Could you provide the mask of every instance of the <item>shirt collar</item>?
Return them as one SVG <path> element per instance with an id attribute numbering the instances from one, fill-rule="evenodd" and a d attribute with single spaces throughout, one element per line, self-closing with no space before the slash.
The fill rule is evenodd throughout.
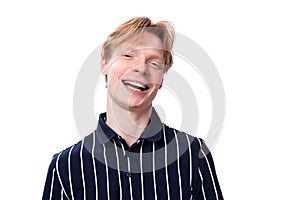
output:
<path id="1" fill-rule="evenodd" d="M 150 119 L 148 124 L 142 133 L 140 137 L 142 139 L 144 139 L 150 141 L 155 142 L 161 139 L 163 124 L 154 108 L 152 108 L 152 111 Z M 106 119 L 106 113 L 101 113 L 99 116 L 98 127 L 97 125 L 96 133 L 98 140 L 101 144 L 103 144 L 109 141 L 115 136 L 118 135 L 105 123 Z"/>

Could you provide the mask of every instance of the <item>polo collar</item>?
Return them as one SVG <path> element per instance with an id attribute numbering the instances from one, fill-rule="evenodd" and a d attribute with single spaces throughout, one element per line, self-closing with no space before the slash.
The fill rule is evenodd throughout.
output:
<path id="1" fill-rule="evenodd" d="M 161 139 L 162 133 L 163 124 L 154 108 L 152 108 L 152 111 L 150 119 L 148 124 L 142 133 L 140 137 L 142 139 L 144 139 L 153 142 L 159 141 Z M 97 139 L 100 143 L 101 144 L 107 143 L 109 141 L 115 136 L 118 134 L 114 131 L 105 123 L 106 119 L 106 112 L 99 114 L 99 118 L 98 125 L 96 131 Z"/>

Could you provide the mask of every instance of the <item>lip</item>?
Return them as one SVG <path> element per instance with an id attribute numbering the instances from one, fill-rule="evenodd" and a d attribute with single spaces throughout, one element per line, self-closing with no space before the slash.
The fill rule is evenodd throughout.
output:
<path id="1" fill-rule="evenodd" d="M 127 90 L 128 91 L 131 93 L 139 95 L 143 95 L 147 93 L 151 86 L 150 84 L 143 83 L 143 82 L 131 79 L 124 79 L 121 81 L 123 85 Z M 124 81 L 130 81 L 139 83 L 144 85 L 148 87 L 148 89 L 142 91 L 138 90 L 134 90 L 130 88 L 122 82 Z"/>
<path id="2" fill-rule="evenodd" d="M 145 83 L 145 82 L 132 79 L 122 79 L 122 83 L 124 81 L 130 81 L 139 83 L 148 87 L 150 87 L 150 84 L 149 83 Z"/>

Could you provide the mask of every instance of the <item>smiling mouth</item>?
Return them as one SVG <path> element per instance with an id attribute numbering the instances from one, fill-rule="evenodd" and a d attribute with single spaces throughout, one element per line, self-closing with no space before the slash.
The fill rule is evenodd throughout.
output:
<path id="1" fill-rule="evenodd" d="M 128 80 L 122 80 L 122 83 L 128 87 L 129 88 L 135 91 L 144 91 L 149 89 L 150 88 L 146 85 L 139 82 L 132 81 Z"/>

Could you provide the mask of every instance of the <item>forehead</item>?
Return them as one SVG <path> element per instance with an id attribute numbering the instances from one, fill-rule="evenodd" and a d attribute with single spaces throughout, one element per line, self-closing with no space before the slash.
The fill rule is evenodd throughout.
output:
<path id="1" fill-rule="evenodd" d="M 152 33 L 146 32 L 137 38 L 138 39 L 134 38 L 131 42 L 130 40 L 123 43 L 116 49 L 115 48 L 115 53 L 120 54 L 118 53 L 122 53 L 126 51 L 134 51 L 138 50 L 141 51 L 145 51 L 152 52 L 158 54 L 163 54 L 163 45 L 161 39 L 154 34 Z"/>
<path id="2" fill-rule="evenodd" d="M 161 50 L 163 49 L 163 45 L 161 39 L 157 36 L 155 34 L 148 32 L 146 32 L 142 34 L 141 37 L 136 40 L 132 45 L 139 49 L 144 48 L 156 49 Z"/>

